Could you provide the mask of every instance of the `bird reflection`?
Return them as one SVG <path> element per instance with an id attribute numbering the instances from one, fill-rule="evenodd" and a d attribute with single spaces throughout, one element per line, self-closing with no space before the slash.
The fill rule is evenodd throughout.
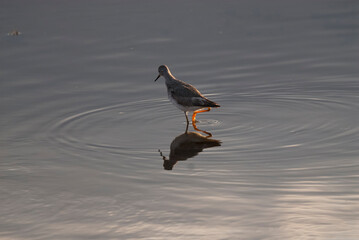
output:
<path id="1" fill-rule="evenodd" d="M 165 170 L 172 170 L 174 165 L 179 161 L 184 161 L 197 155 L 198 153 L 203 151 L 203 149 L 212 147 L 221 146 L 221 141 L 215 139 L 211 139 L 212 135 L 211 133 L 201 130 L 196 127 L 195 123 L 193 123 L 194 129 L 207 135 L 207 137 L 199 133 L 195 132 L 188 132 L 188 124 L 187 124 L 185 133 L 178 136 L 173 140 L 170 146 L 170 153 L 168 159 L 159 149 L 160 155 L 164 161 L 163 166 Z"/>

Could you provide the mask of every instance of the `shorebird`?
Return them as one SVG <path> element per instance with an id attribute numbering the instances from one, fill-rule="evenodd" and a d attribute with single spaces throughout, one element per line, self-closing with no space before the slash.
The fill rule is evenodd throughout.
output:
<path id="1" fill-rule="evenodd" d="M 159 74 L 155 81 L 162 76 L 165 78 L 166 82 L 168 97 L 169 99 L 174 105 L 185 113 L 187 124 L 189 123 L 188 116 L 187 117 L 188 112 L 193 112 L 192 119 L 192 123 L 196 123 L 196 114 L 204 112 L 210 111 L 211 107 L 221 107 L 218 104 L 210 100 L 205 97 L 193 86 L 187 83 L 177 79 L 172 75 L 169 69 L 166 65 L 161 65 L 158 69 Z"/>

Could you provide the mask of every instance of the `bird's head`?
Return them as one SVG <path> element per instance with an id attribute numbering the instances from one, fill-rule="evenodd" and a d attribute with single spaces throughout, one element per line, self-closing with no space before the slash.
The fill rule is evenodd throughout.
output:
<path id="1" fill-rule="evenodd" d="M 167 73 L 171 73 L 170 72 L 169 68 L 165 65 L 160 65 L 162 66 L 159 66 L 158 70 L 159 74 L 155 80 L 153 81 L 157 81 L 157 79 Z"/>

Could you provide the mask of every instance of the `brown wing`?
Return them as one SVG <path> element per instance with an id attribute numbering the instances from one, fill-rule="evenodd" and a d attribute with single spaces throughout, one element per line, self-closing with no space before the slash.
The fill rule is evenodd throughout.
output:
<path id="1" fill-rule="evenodd" d="M 186 85 L 181 85 L 181 87 L 169 88 L 170 93 L 173 99 L 174 99 L 180 104 L 184 106 L 189 106 L 210 107 L 219 107 L 219 105 L 210 100 L 206 98 L 196 89 L 191 86 L 190 86 Z"/>

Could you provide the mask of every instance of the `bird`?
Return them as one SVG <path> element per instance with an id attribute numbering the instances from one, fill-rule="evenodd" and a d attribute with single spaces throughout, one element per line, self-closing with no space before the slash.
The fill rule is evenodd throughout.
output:
<path id="1" fill-rule="evenodd" d="M 204 96 L 192 85 L 180 80 L 176 79 L 172 74 L 169 68 L 165 65 L 161 65 L 158 69 L 159 74 L 154 81 L 156 82 L 161 76 L 165 78 L 165 81 L 169 100 L 178 108 L 184 112 L 186 118 L 187 124 L 189 123 L 188 116 L 188 112 L 193 112 L 192 119 L 193 125 L 196 121 L 196 114 L 204 112 L 210 111 L 211 108 L 216 108 L 220 107 L 220 105 L 210 100 Z"/>

